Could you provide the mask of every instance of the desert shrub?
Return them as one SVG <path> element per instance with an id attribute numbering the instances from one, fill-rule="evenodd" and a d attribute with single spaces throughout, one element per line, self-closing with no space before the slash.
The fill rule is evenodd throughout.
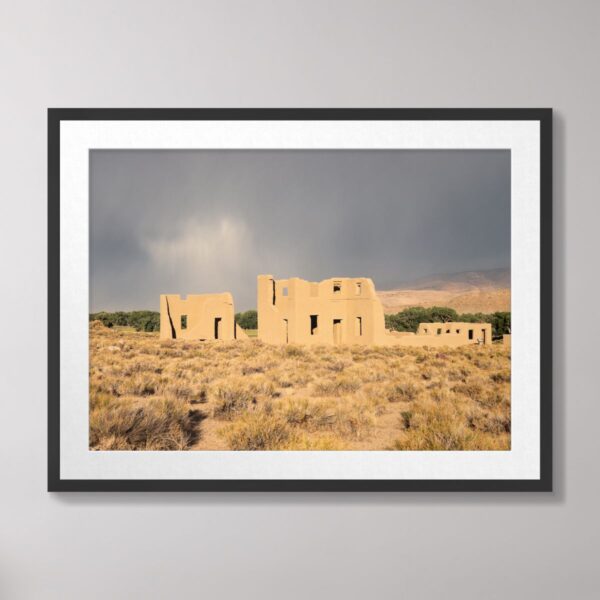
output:
<path id="1" fill-rule="evenodd" d="M 156 393 L 159 381 L 155 375 L 145 372 L 140 372 L 128 377 L 123 378 L 119 390 L 120 395 L 148 396 Z"/>
<path id="2" fill-rule="evenodd" d="M 371 359 L 368 359 L 358 364 L 354 364 L 348 368 L 345 371 L 348 376 L 356 377 L 363 383 L 371 383 L 387 381 L 396 369 L 391 365 L 386 364 L 385 362 L 375 361 Z"/>
<path id="3" fill-rule="evenodd" d="M 410 429 L 412 417 L 413 415 L 412 411 L 402 411 L 401 414 L 402 425 L 404 429 Z"/>
<path id="4" fill-rule="evenodd" d="M 160 365 L 149 360 L 139 359 L 130 360 L 123 366 L 122 374 L 126 376 L 130 376 L 139 373 L 145 372 L 159 374 L 161 373 L 163 369 Z"/>
<path id="5" fill-rule="evenodd" d="M 327 364 L 327 369 L 334 372 L 342 372 L 352 364 L 350 361 L 342 360 L 336 358 Z"/>
<path id="6" fill-rule="evenodd" d="M 363 404 L 358 403 L 350 406 L 339 404 L 335 413 L 335 419 L 333 425 L 335 432 L 344 438 L 363 439 L 375 422 L 374 414 Z"/>
<path id="7" fill-rule="evenodd" d="M 291 377 L 286 374 L 277 373 L 273 375 L 273 381 L 275 385 L 279 387 L 284 389 L 293 388 L 294 382 Z"/>
<path id="8" fill-rule="evenodd" d="M 415 399 L 418 393 L 418 390 L 415 385 L 409 382 L 395 382 L 386 389 L 385 397 L 390 402 L 402 402 L 411 401 Z"/>
<path id="9" fill-rule="evenodd" d="M 213 415 L 217 418 L 231 419 L 235 415 L 244 411 L 248 408 L 249 404 L 255 402 L 255 397 L 251 390 L 238 384 L 222 384 L 213 391 Z"/>
<path id="10" fill-rule="evenodd" d="M 335 445 L 339 447 L 346 445 L 344 440 L 353 439 L 362 439 L 375 421 L 375 413 L 370 406 L 359 400 L 351 403 L 345 403 L 338 401 L 325 404 L 302 399 L 290 401 L 283 408 L 282 415 L 286 423 L 299 431 L 309 432 L 320 431 L 318 432 L 330 431 L 329 441 L 338 439 Z"/>
<path id="11" fill-rule="evenodd" d="M 185 400 L 194 404 L 207 402 L 207 389 L 205 385 L 191 384 L 184 380 L 180 380 L 167 385 L 161 390 L 164 395 L 168 397 L 172 396 L 178 399 Z"/>
<path id="12" fill-rule="evenodd" d="M 435 387 L 429 390 L 429 396 L 431 400 L 438 403 L 445 402 L 452 402 L 455 398 L 454 392 L 450 390 L 446 387 Z"/>
<path id="13" fill-rule="evenodd" d="M 424 404 L 410 416 L 410 427 L 392 444 L 392 449 L 399 450 L 428 450 L 432 451 L 447 450 L 507 450 L 508 438 L 494 435 L 490 436 L 485 434 L 502 432 L 505 424 L 500 424 L 491 417 L 485 421 L 486 425 L 481 432 L 473 426 L 473 415 L 464 415 L 454 405 L 446 404 Z"/>
<path id="14" fill-rule="evenodd" d="M 288 423 L 292 425 L 302 425 L 308 423 L 313 417 L 312 408 L 307 399 L 303 399 L 299 400 L 293 400 L 288 402 L 284 412 L 285 418 Z"/>
<path id="15" fill-rule="evenodd" d="M 90 429 L 90 448 L 98 450 L 185 450 L 195 441 L 197 416 L 194 412 L 187 409 L 185 403 L 180 401 L 153 398 L 142 403 L 126 398 L 113 398 L 101 393 L 92 392 L 91 399 L 89 425 Z"/>
<path id="16" fill-rule="evenodd" d="M 288 401 L 283 411 L 283 415 L 287 423 L 291 425 L 304 427 L 310 430 L 324 428 L 330 426 L 334 420 L 335 416 L 332 411 L 328 411 L 322 404 L 309 402 L 307 399 L 297 399 Z"/>
<path id="17" fill-rule="evenodd" d="M 354 392 L 360 388 L 361 384 L 360 379 L 342 376 L 338 376 L 330 379 L 324 379 L 314 382 L 313 386 L 314 392 L 316 396 L 339 396 L 343 394 Z"/>
<path id="18" fill-rule="evenodd" d="M 261 374 L 254 374 L 256 375 L 244 378 L 244 383 L 254 395 L 261 395 L 269 397 L 277 397 L 279 393 L 272 379 Z"/>
<path id="19" fill-rule="evenodd" d="M 490 408 L 494 408 L 499 406 L 506 402 L 507 406 L 509 403 L 508 399 L 504 395 L 501 389 L 492 389 L 487 391 L 476 399 L 477 403 L 485 407 Z"/>
<path id="20" fill-rule="evenodd" d="M 471 372 L 463 367 L 460 368 L 450 369 L 446 372 L 447 379 L 450 381 L 460 381 L 465 382 L 470 373 Z"/>
<path id="21" fill-rule="evenodd" d="M 472 411 L 467 418 L 468 423 L 472 429 L 476 429 L 482 432 L 489 433 L 497 435 L 511 432 L 511 420 L 510 415 L 505 415 L 494 413 L 478 411 Z"/>
<path id="22" fill-rule="evenodd" d="M 265 365 L 254 363 L 247 363 L 242 366 L 241 371 L 242 375 L 247 375 L 257 373 L 264 373 L 266 368 Z"/>
<path id="23" fill-rule="evenodd" d="M 292 437 L 291 430 L 284 420 L 276 416 L 259 412 L 245 414 L 235 423 L 221 431 L 229 446 L 233 450 L 274 450 L 283 449 L 290 441 Z"/>
<path id="24" fill-rule="evenodd" d="M 425 407 L 417 414 L 411 415 L 409 421 L 409 427 L 403 436 L 397 439 L 392 448 L 398 450 L 462 450 L 467 448 L 473 436 L 472 432 L 458 420 L 451 409 L 438 407 L 430 408 Z"/>
<path id="25" fill-rule="evenodd" d="M 347 443 L 342 439 L 332 434 L 324 434 L 320 433 L 315 435 L 303 435 L 294 438 L 288 442 L 286 449 L 291 450 L 320 451 L 337 451 L 347 449 Z"/>
<path id="26" fill-rule="evenodd" d="M 466 382 L 457 384 L 451 389 L 457 393 L 462 394 L 474 400 L 481 398 L 483 396 L 484 390 L 483 386 L 476 382 L 472 382 L 468 381 Z"/>
<path id="27" fill-rule="evenodd" d="M 511 375 L 510 370 L 506 370 L 497 372 L 491 374 L 490 377 L 491 380 L 496 383 L 502 383 L 507 382 L 508 384 L 511 380 Z"/>
<path id="28" fill-rule="evenodd" d="M 284 357 L 306 357 L 306 352 L 302 347 L 295 345 L 287 345 L 282 348 L 282 353 Z"/>

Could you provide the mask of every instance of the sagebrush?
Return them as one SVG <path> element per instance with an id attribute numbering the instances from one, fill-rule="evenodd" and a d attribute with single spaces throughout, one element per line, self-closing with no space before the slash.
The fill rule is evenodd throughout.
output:
<path id="1" fill-rule="evenodd" d="M 131 332 L 106 328 L 99 321 L 90 324 L 90 448 L 101 450 L 510 450 L 511 419 L 510 392 L 510 349 L 499 344 L 446 349 L 391 347 L 334 347 L 270 346 L 255 340 L 224 342 L 160 341 L 156 333 Z"/>

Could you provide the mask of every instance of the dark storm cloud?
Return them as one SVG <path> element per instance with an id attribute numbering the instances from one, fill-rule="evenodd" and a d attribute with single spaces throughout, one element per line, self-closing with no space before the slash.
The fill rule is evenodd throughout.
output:
<path id="1" fill-rule="evenodd" d="M 232 291 L 238 310 L 255 307 L 256 274 L 269 272 L 279 278 L 294 276 L 315 280 L 336 276 L 372 276 L 378 289 L 389 289 L 403 281 L 434 274 L 505 267 L 510 265 L 510 155 L 508 151 L 139 151 L 92 151 L 90 217 L 91 310 L 157 309 L 159 293 L 199 293 Z"/>

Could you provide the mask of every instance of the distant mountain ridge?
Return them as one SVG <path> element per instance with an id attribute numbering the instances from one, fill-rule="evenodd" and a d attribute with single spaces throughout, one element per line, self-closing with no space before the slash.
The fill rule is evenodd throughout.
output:
<path id="1" fill-rule="evenodd" d="M 457 273 L 435 275 L 400 284 L 393 290 L 379 291 L 378 295 L 384 307 L 384 312 L 389 314 L 399 312 L 411 306 L 429 307 L 434 306 L 444 306 L 452 308 L 461 313 L 473 313 L 477 312 L 488 313 L 499 311 L 510 311 L 511 300 L 510 289 L 510 268 L 479 271 L 472 271 Z"/>

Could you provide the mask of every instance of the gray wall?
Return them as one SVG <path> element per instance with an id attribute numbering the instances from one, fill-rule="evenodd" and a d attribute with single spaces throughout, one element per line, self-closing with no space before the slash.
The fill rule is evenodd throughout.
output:
<path id="1" fill-rule="evenodd" d="M 600 293 L 597 265 L 599 164 L 598 71 L 600 11 L 598 2 L 366 1 L 176 2 L 97 0 L 90 2 L 3 2 L 0 6 L 1 139 L 2 191 L 0 203 L 1 308 L 5 316 L 0 347 L 0 598 L 7 598 L 399 598 L 589 598 L 598 596 L 598 453 L 599 449 L 598 344 L 581 325 L 578 316 L 592 313 Z M 45 292 L 46 112 L 47 106 L 318 106 L 379 107 L 548 106 L 555 107 L 555 390 L 556 492 L 551 495 L 513 494 L 285 495 L 46 494 L 46 439 Z"/>

